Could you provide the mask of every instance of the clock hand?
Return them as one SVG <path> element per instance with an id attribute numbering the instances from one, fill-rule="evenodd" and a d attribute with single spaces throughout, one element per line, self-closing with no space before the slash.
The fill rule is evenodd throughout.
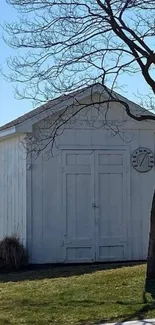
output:
<path id="1" fill-rule="evenodd" d="M 141 166 L 142 166 L 142 162 L 143 163 L 146 156 L 147 156 L 147 152 L 142 159 L 140 164 L 138 165 Z"/>

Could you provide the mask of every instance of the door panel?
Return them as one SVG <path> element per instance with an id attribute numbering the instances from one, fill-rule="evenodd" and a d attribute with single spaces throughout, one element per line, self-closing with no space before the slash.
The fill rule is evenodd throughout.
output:
<path id="1" fill-rule="evenodd" d="M 94 222 L 92 206 L 92 166 L 91 159 L 92 161 L 91 151 L 83 152 L 84 151 L 78 152 L 66 152 L 64 157 L 64 161 L 67 165 L 63 164 L 64 184 L 63 198 L 64 198 L 66 216 L 65 217 L 66 222 L 65 229 L 65 238 L 66 260 L 68 262 L 86 262 L 94 260 L 94 248 L 93 229 L 94 227 L 93 222 Z"/>
<path id="2" fill-rule="evenodd" d="M 69 241 L 73 238 L 75 239 L 82 238 L 90 238 L 91 234 L 90 213 L 91 213 L 90 209 L 91 207 L 90 205 L 91 201 L 90 184 L 90 174 L 67 174 L 66 177 L 66 231 L 67 241 Z"/>
<path id="3" fill-rule="evenodd" d="M 95 166 L 96 170 L 96 193 L 97 209 L 95 209 L 96 219 L 98 220 L 97 225 L 98 229 L 97 232 L 98 234 L 96 240 L 96 260 L 122 260 L 126 259 L 127 230 L 125 207 L 126 198 L 125 187 L 126 163 L 124 154 L 116 152 L 108 153 L 103 151 L 101 152 L 96 152 Z"/>

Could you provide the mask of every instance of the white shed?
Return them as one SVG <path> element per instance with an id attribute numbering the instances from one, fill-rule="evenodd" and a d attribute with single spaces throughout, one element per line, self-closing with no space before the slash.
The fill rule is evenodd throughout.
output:
<path id="1" fill-rule="evenodd" d="M 17 233 L 29 250 L 31 263 L 70 263 L 108 261 L 145 260 L 147 255 L 150 210 L 152 197 L 155 186 L 154 169 L 155 135 L 154 137 L 155 126 L 154 122 L 136 122 L 128 117 L 120 103 L 111 103 L 108 111 L 103 104 L 96 104 L 102 97 L 107 98 L 100 85 L 95 85 L 68 95 L 62 96 L 7 124 L 0 128 L 0 237 Z M 25 147 L 29 146 L 28 135 L 32 136 L 33 141 L 39 137 L 41 145 L 46 143 L 40 138 L 45 136 L 45 125 L 52 123 L 63 111 L 65 118 L 71 117 L 80 105 L 84 105 L 83 109 L 63 127 L 52 150 L 52 157 L 47 157 L 47 150 L 51 148 L 51 143 L 40 154 L 36 160 L 31 154 L 26 155 Z M 138 115 L 146 112 L 140 107 L 119 95 L 117 95 L 129 105 L 131 112 Z"/>

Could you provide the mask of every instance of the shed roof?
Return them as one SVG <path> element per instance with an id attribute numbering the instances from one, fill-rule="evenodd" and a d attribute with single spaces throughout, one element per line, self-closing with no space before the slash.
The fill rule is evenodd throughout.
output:
<path id="1" fill-rule="evenodd" d="M 53 99 L 29 112 L 15 119 L 4 125 L 0 127 L 0 131 L 4 130 L 11 127 L 15 126 L 25 121 L 26 121 L 48 109 L 49 109 L 63 99 L 66 95 L 64 95 L 54 99 Z"/>
<path id="2" fill-rule="evenodd" d="M 50 100 L 46 103 L 15 119 L 4 125 L 0 127 L 0 131 L 6 130 L 10 128 L 15 127 L 28 120 L 29 120 L 43 112 L 45 112 L 50 109 L 53 109 L 53 113 L 57 112 L 55 110 L 54 112 L 54 107 L 60 103 L 64 100 L 66 100 L 65 101 L 75 97 L 76 96 L 81 93 L 83 93 L 90 88 L 94 88 L 93 87 L 98 85 L 102 88 L 101 84 L 97 83 L 99 84 L 94 84 L 77 90 L 68 94 L 65 94 L 58 97 L 54 99 Z M 146 111 L 148 115 L 148 111 L 144 109 L 144 108 L 137 104 L 132 101 L 129 100 L 123 96 L 115 92 L 113 93 L 120 98 L 120 99 L 125 101 L 133 107 L 134 105 L 135 111 L 137 111 L 139 113 L 146 113 Z"/>

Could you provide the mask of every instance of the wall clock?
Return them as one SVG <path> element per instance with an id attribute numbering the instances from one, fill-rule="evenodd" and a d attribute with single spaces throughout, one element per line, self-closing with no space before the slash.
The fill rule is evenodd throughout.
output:
<path id="1" fill-rule="evenodd" d="M 146 148 L 139 148 L 135 150 L 132 155 L 131 160 L 132 165 L 137 171 L 142 172 L 147 172 L 151 170 L 153 168 L 154 164 L 154 156 L 151 150 Z"/>

